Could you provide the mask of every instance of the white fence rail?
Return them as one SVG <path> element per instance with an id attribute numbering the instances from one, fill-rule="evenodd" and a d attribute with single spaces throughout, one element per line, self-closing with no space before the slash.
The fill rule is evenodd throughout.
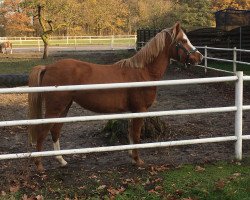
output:
<path id="1" fill-rule="evenodd" d="M 108 36 L 51 36 L 49 42 L 50 42 L 50 46 L 63 47 L 75 47 L 75 50 L 77 47 L 86 46 L 101 46 L 99 45 L 105 46 L 103 45 L 108 46 L 112 49 L 116 47 L 117 46 L 123 46 L 129 48 L 135 48 L 137 36 L 135 35 L 112 35 Z M 40 37 L 0 37 L 0 41 L 8 41 L 12 42 L 13 46 L 13 48 L 34 47 L 36 47 L 40 52 L 42 45 L 43 47 L 43 42 Z"/>
<path id="2" fill-rule="evenodd" d="M 250 50 L 243 49 L 231 48 L 219 48 L 204 46 L 205 47 L 199 46 L 196 47 L 199 49 L 204 49 L 204 66 L 202 65 L 197 65 L 204 68 L 205 73 L 207 73 L 207 69 L 211 69 L 213 70 L 225 72 L 230 73 L 235 73 L 237 70 L 237 64 L 239 64 L 250 65 L 250 63 L 247 62 L 237 61 L 237 52 L 242 52 L 249 53 L 249 58 L 250 56 Z M 209 57 L 208 54 L 208 50 L 223 51 L 229 51 L 233 52 L 233 56 L 232 60 L 219 58 Z M 212 60 L 225 62 L 232 63 L 232 71 L 230 71 L 214 68 L 208 66 L 208 60 Z"/>
<path id="3" fill-rule="evenodd" d="M 83 90 L 106 89 L 114 88 L 137 87 L 141 87 L 171 85 L 189 84 L 208 83 L 215 82 L 234 81 L 236 90 L 235 95 L 235 105 L 227 107 L 208 108 L 194 109 L 165 111 L 151 112 L 135 113 L 113 114 L 106 115 L 84 116 L 77 117 L 57 118 L 43 119 L 27 120 L 5 121 L 0 122 L 0 126 L 12 126 L 19 125 L 38 124 L 60 122 L 72 122 L 81 121 L 100 120 L 109 119 L 132 118 L 173 115 L 183 115 L 222 112 L 235 112 L 235 135 L 233 136 L 220 137 L 197 139 L 174 141 L 139 144 L 123 145 L 119 146 L 97 147 L 91 148 L 77 149 L 54 151 L 36 152 L 20 153 L 0 155 L 0 160 L 36 157 L 44 156 L 65 155 L 83 153 L 88 153 L 110 151 L 118 151 L 125 150 L 149 148 L 164 147 L 180 145 L 198 144 L 216 142 L 235 141 L 235 155 L 236 159 L 241 160 L 242 158 L 242 140 L 250 139 L 250 135 L 242 135 L 242 110 L 250 110 L 250 105 L 243 106 L 243 81 L 250 81 L 250 76 L 243 76 L 243 72 L 237 72 L 235 76 L 221 77 L 211 78 L 193 79 L 158 81 L 146 82 L 125 83 L 111 84 L 104 84 L 69 86 L 47 87 L 22 88 L 0 89 L 0 94 L 14 93 L 40 92 L 74 90 Z"/>

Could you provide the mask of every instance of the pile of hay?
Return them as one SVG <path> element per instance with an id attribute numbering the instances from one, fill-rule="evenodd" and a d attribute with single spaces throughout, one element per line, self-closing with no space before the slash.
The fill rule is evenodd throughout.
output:
<path id="1" fill-rule="evenodd" d="M 110 144 L 115 144 L 113 143 L 119 142 L 123 144 L 127 144 L 128 142 L 127 136 L 128 134 L 128 120 L 122 119 L 118 119 L 120 120 L 110 120 L 105 126 L 102 131 Z M 141 138 L 150 138 L 158 140 L 161 137 L 169 133 L 169 130 L 165 122 L 161 118 L 157 117 L 153 117 L 149 118 L 145 118 L 144 121 L 144 125 L 143 125 Z"/>

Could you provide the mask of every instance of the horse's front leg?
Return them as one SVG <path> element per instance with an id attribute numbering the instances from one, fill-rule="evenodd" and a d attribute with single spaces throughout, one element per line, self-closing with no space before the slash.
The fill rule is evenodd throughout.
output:
<path id="1" fill-rule="evenodd" d="M 137 119 L 132 119 L 129 123 L 129 133 L 128 137 L 130 142 L 130 144 L 136 144 L 140 143 L 140 139 L 141 131 L 143 124 L 143 118 L 135 118 Z M 143 160 L 141 160 L 139 156 L 138 151 L 137 149 L 132 149 L 134 150 L 130 150 L 129 153 L 132 158 L 132 162 L 138 166 L 140 166 L 144 164 Z"/>

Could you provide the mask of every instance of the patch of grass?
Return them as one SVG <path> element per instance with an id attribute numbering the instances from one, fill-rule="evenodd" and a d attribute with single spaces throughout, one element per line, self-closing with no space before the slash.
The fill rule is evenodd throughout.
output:
<path id="1" fill-rule="evenodd" d="M 130 57 L 135 53 L 129 51 L 123 50 L 119 50 L 117 51 L 98 51 L 88 52 L 84 51 L 80 52 L 67 51 L 60 54 L 51 54 L 48 59 L 45 60 L 40 57 L 42 57 L 41 53 L 23 54 L 1 55 L 0 56 L 0 74 L 28 74 L 32 67 L 39 65 L 46 65 L 54 62 L 61 59 L 66 58 L 71 58 L 89 62 L 102 64 L 113 63 L 124 58 Z"/>
<path id="2" fill-rule="evenodd" d="M 135 185 L 137 186 L 129 186 L 125 192 L 120 195 L 119 194 L 116 198 L 116 200 L 136 200 L 140 199 L 151 200 L 161 200 L 160 196 L 156 194 L 152 193 L 150 193 L 146 190 L 145 190 L 143 186 L 139 185 Z"/>
<path id="3" fill-rule="evenodd" d="M 176 198 L 186 198 L 210 200 L 212 199 L 235 200 L 246 200 L 250 199 L 250 170 L 249 165 L 242 165 L 222 163 L 219 163 L 215 165 L 206 165 L 201 168 L 205 170 L 196 169 L 190 165 L 185 166 L 180 169 L 176 170 L 172 170 L 168 173 L 164 174 L 164 187 L 166 192 L 172 194 Z"/>
<path id="4" fill-rule="evenodd" d="M 249 163 L 244 164 L 240 165 L 238 164 L 226 163 L 223 162 L 212 165 L 205 165 L 201 167 L 200 166 L 186 165 L 178 169 L 172 169 L 168 171 L 161 173 L 163 181 L 160 187 L 164 188 L 160 191 L 155 190 L 155 194 L 147 192 L 145 188 L 139 185 L 135 187 L 130 187 L 122 194 L 117 197 L 117 199 L 138 199 L 139 197 L 147 199 L 188 199 L 211 200 L 250 200 L 250 172 Z"/>

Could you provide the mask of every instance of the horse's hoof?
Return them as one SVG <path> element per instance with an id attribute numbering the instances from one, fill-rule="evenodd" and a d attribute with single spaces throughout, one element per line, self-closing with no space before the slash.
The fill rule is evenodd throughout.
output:
<path id="1" fill-rule="evenodd" d="M 40 173 L 44 173 L 45 171 L 45 170 L 42 164 L 38 165 L 37 166 L 37 171 Z"/>
<path id="2" fill-rule="evenodd" d="M 63 160 L 60 162 L 60 166 L 63 167 L 64 167 L 68 164 L 67 161 Z"/>
<path id="3" fill-rule="evenodd" d="M 140 167 L 144 165 L 144 161 L 141 159 L 139 158 L 135 160 L 133 158 L 132 163 L 138 167 Z"/>
<path id="4" fill-rule="evenodd" d="M 57 158 L 56 156 L 56 159 L 60 164 L 61 167 L 63 167 L 67 165 L 67 161 L 64 160 L 62 156 L 58 156 Z"/>

